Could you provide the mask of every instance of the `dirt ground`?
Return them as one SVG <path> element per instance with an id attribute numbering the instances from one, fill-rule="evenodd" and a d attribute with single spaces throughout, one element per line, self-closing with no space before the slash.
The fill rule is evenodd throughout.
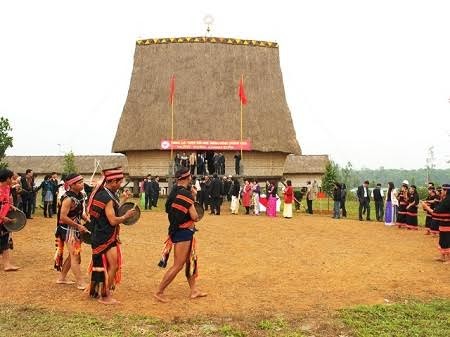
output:
<path id="1" fill-rule="evenodd" d="M 432 259 L 438 255 L 436 238 L 424 235 L 424 230 L 416 232 L 385 227 L 382 223 L 332 219 L 324 216 L 298 214 L 292 219 L 277 218 L 272 219 L 262 216 L 231 215 L 225 210 L 221 216 L 206 215 L 198 225 L 198 249 L 200 268 L 199 287 L 210 294 L 204 299 L 188 300 L 188 287 L 182 272 L 167 289 L 168 304 L 158 303 L 151 297 L 165 271 L 157 267 L 167 228 L 166 214 L 159 212 L 144 212 L 139 222 L 133 226 L 121 226 L 124 258 L 123 281 L 114 295 L 122 304 L 104 307 L 73 286 L 54 284 L 58 273 L 53 271 L 54 237 L 55 220 L 35 216 L 22 231 L 14 234 L 15 246 L 12 256 L 14 263 L 22 267 L 21 271 L 9 273 L 0 272 L 0 302 L 35 305 L 51 309 L 82 312 L 135 313 L 164 318 L 181 318 L 259 315 L 295 315 L 313 311 L 328 311 L 358 304 L 370 304 L 410 297 L 424 299 L 450 296 L 450 265 L 443 265 Z M 86 270 L 90 257 L 90 247 L 83 245 L 82 268 Z"/>

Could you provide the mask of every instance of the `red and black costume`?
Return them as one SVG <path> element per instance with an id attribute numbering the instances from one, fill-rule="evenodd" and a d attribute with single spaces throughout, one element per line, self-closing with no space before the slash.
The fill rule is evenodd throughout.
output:
<path id="1" fill-rule="evenodd" d="M 434 234 L 439 234 L 439 226 L 438 222 L 433 220 L 432 218 L 432 214 L 428 211 L 426 211 L 425 227 L 426 227 L 428 232 Z M 426 199 L 426 203 L 433 211 L 435 208 L 439 203 L 439 198 L 433 189 L 429 194 Z"/>
<path id="2" fill-rule="evenodd" d="M 413 192 L 408 193 L 408 200 L 407 202 L 409 207 L 406 210 L 406 225 L 407 229 L 411 229 L 416 230 L 418 229 L 418 214 L 419 196 L 414 185 L 410 186 L 415 189 L 414 190 Z"/>
<path id="3" fill-rule="evenodd" d="M 58 271 L 62 271 L 63 261 L 64 245 L 67 244 L 72 245 L 76 254 L 80 256 L 81 250 L 81 245 L 80 232 L 74 227 L 64 223 L 61 219 L 61 208 L 64 201 L 69 198 L 71 202 L 71 206 L 67 216 L 80 225 L 84 210 L 84 198 L 82 193 L 76 193 L 72 191 L 67 191 L 61 198 L 61 202 L 58 208 L 57 217 L 57 227 L 55 233 L 55 245 L 56 249 L 54 261 L 54 268 Z M 71 184 L 79 181 L 84 178 L 82 176 L 78 176 L 71 180 Z M 66 184 L 69 186 L 67 181 Z"/>
<path id="4" fill-rule="evenodd" d="M 163 268 L 166 268 L 170 252 L 174 243 L 185 241 L 191 241 L 190 259 L 186 264 L 186 277 L 197 276 L 198 274 L 198 263 L 195 249 L 196 245 L 194 234 L 196 230 L 194 225 L 195 223 L 191 217 L 188 209 L 193 205 L 194 201 L 192 194 L 189 190 L 182 186 L 177 185 L 173 189 L 167 199 L 165 206 L 169 221 L 168 236 L 163 250 L 162 257 L 158 265 Z"/>
<path id="5" fill-rule="evenodd" d="M 406 227 L 406 221 L 407 213 L 406 208 L 408 204 L 408 192 L 406 191 L 400 191 L 398 198 L 399 205 L 398 207 L 397 224 L 398 228 L 402 228 Z"/>
<path id="6" fill-rule="evenodd" d="M 10 209 L 12 203 L 12 199 L 11 190 L 9 185 L 4 185 L 6 186 L 0 187 L 0 254 L 9 249 L 10 249 L 10 238 L 11 238 L 10 234 L 3 225 L 3 218 L 6 217 Z"/>
<path id="7" fill-rule="evenodd" d="M 105 209 L 108 202 L 112 202 L 115 214 L 117 217 L 120 202 L 115 193 L 109 190 L 104 186 L 104 182 L 113 180 L 123 178 L 123 171 L 119 168 L 108 170 L 103 171 L 103 180 L 99 183 L 89 199 L 88 211 L 91 219 L 91 226 L 93 227 L 92 238 L 92 261 L 89 270 L 91 273 L 90 296 L 95 297 L 106 297 L 108 290 L 114 288 L 116 284 L 120 284 L 121 278 L 122 257 L 121 255 L 119 235 L 120 225 L 112 225 L 109 221 L 106 214 Z M 108 264 L 106 254 L 110 249 L 116 249 L 118 258 L 117 264 L 118 268 L 115 277 L 114 284 L 108 284 Z"/>
<path id="8" fill-rule="evenodd" d="M 450 255 L 450 184 L 445 184 L 441 187 L 447 190 L 445 198 L 436 206 L 432 213 L 432 219 L 436 221 L 439 225 L 439 249 L 442 255 Z"/>

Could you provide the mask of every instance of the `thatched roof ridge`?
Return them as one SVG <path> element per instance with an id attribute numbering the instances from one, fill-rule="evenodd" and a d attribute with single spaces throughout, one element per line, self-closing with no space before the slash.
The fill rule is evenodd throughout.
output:
<path id="1" fill-rule="evenodd" d="M 278 44 L 276 42 L 255 40 L 241 39 L 234 38 L 212 37 L 178 37 L 176 38 L 162 38 L 144 39 L 140 39 L 136 41 L 136 45 L 152 45 L 159 44 L 182 43 L 209 43 L 228 44 L 250 46 L 259 47 L 274 48 L 278 48 Z"/>
<path id="2" fill-rule="evenodd" d="M 293 155 L 287 155 L 284 170 L 284 174 L 288 174 L 309 173 L 324 173 L 326 165 L 329 161 L 328 155 L 299 155 L 301 156 Z"/>
<path id="3" fill-rule="evenodd" d="M 5 156 L 4 161 L 8 164 L 8 168 L 19 173 L 24 173 L 28 169 L 32 169 L 37 174 L 48 174 L 54 171 L 60 173 L 62 171 L 64 163 L 64 156 Z M 114 167 L 121 166 L 127 174 L 128 170 L 128 165 L 127 158 L 122 155 L 80 155 L 75 157 L 75 165 L 78 171 L 77 173 L 84 174 L 92 174 L 94 170 L 95 159 L 99 161 L 102 168 L 104 169 Z"/>
<path id="4" fill-rule="evenodd" d="M 301 154 L 286 99 L 279 59 L 278 48 L 257 48 L 250 45 L 227 43 L 198 43 L 193 41 L 178 43 L 136 44 L 133 70 L 127 99 L 125 103 L 112 148 L 113 152 L 125 153 L 131 151 L 160 150 L 161 139 L 170 139 L 171 111 L 168 98 L 170 77 L 174 74 L 176 78 L 174 108 L 174 139 L 238 140 L 240 136 L 240 105 L 238 95 L 238 84 L 242 74 L 244 76 L 245 88 L 248 104 L 244 106 L 243 123 L 243 139 L 251 139 L 253 150 L 257 151 Z"/>

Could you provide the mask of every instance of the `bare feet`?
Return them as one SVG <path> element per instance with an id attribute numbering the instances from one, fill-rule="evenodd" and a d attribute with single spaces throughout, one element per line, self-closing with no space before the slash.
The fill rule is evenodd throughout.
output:
<path id="1" fill-rule="evenodd" d="M 106 297 L 98 299 L 98 302 L 107 305 L 111 305 L 120 304 L 120 301 L 117 300 L 111 297 Z"/>
<path id="2" fill-rule="evenodd" d="M 86 284 L 78 284 L 77 287 L 77 289 L 81 290 L 85 290 L 87 286 Z"/>
<path id="3" fill-rule="evenodd" d="M 58 284 L 73 284 L 76 282 L 69 280 L 63 279 L 59 279 L 55 282 Z"/>
<path id="4" fill-rule="evenodd" d="M 442 257 L 437 257 L 439 258 L 435 258 L 435 261 L 441 262 L 445 262 L 446 260 L 446 259 Z"/>
<path id="5" fill-rule="evenodd" d="M 164 294 L 156 293 L 152 295 L 154 296 L 153 297 L 159 301 L 163 303 L 167 303 L 170 301 L 166 298 L 165 298 Z"/>
<path id="6" fill-rule="evenodd" d="M 191 293 L 190 298 L 193 299 L 197 298 L 206 297 L 207 295 L 207 293 L 204 293 L 199 291 L 195 291 Z"/>
<path id="7" fill-rule="evenodd" d="M 4 271 L 7 272 L 16 271 L 20 270 L 20 267 L 15 266 L 11 265 L 6 267 L 5 266 Z"/>

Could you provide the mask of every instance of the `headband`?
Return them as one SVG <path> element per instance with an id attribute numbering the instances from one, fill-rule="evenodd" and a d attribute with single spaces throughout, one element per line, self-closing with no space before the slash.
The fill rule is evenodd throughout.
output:
<path id="1" fill-rule="evenodd" d="M 78 182 L 84 178 L 80 175 L 78 175 L 76 176 L 71 179 L 67 181 L 65 181 L 64 186 L 65 189 L 68 190 L 70 186 Z"/>

